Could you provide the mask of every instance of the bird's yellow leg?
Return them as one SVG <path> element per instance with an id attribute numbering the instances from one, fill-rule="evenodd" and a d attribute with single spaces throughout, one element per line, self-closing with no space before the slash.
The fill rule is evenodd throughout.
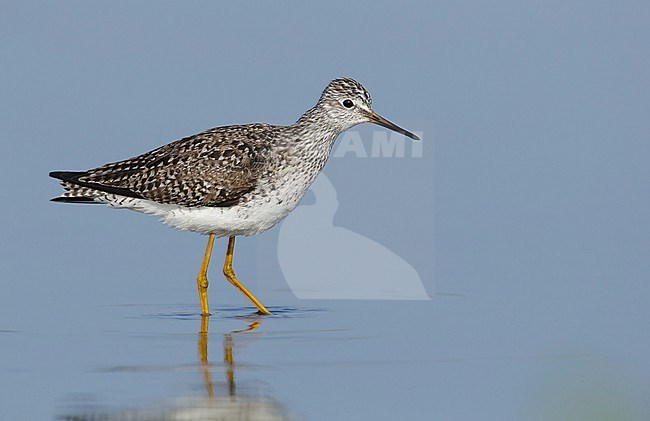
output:
<path id="1" fill-rule="evenodd" d="M 271 314 L 237 279 L 233 270 L 232 265 L 233 256 L 235 240 L 235 236 L 230 236 L 228 244 L 226 257 L 224 263 L 223 272 L 229 282 L 232 284 L 254 304 L 258 309 L 258 313 L 265 315 L 269 315 Z"/>
<path id="2" fill-rule="evenodd" d="M 210 234 L 201 266 L 200 271 L 197 277 L 197 285 L 201 308 L 201 312 L 202 316 L 210 316 L 208 305 L 207 293 L 209 282 L 208 283 L 207 273 L 215 237 L 215 234 Z"/>

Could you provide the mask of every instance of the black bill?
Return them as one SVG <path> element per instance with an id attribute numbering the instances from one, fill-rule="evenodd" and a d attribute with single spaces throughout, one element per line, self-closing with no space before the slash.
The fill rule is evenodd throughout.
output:
<path id="1" fill-rule="evenodd" d="M 374 123 L 387 128 L 394 131 L 406 136 L 414 140 L 420 140 L 420 138 L 414 134 L 396 125 L 388 120 L 373 112 L 372 111 L 369 115 L 370 122 Z"/>

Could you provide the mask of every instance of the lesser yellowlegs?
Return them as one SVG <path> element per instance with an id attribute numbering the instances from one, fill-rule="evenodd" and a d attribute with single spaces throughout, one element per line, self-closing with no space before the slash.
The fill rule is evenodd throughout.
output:
<path id="1" fill-rule="evenodd" d="M 417 136 L 388 121 L 373 111 L 370 95 L 364 87 L 353 79 L 341 78 L 329 82 L 315 106 L 304 113 L 294 125 L 276 126 L 263 123 L 218 127 L 181 139 L 138 156 L 82 172 L 51 172 L 50 176 L 59 179 L 65 191 L 52 201 L 76 203 L 100 203 L 158 216 L 165 223 L 177 229 L 192 231 L 209 236 L 197 282 L 202 314 L 209 315 L 207 295 L 208 282 L 207 271 L 215 237 L 229 237 L 223 272 L 226 278 L 253 303 L 261 314 L 271 314 L 236 278 L 232 265 L 235 237 L 254 235 L 273 227 L 292 211 L 325 165 L 335 140 L 340 133 L 360 123 L 369 122 L 383 126 L 416 140 Z"/>

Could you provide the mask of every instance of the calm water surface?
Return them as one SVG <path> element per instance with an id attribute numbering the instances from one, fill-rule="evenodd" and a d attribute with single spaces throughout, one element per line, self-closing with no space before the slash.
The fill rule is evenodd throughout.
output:
<path id="1" fill-rule="evenodd" d="M 595 414 L 611 414 L 617 419 L 641 419 L 644 392 L 636 369 L 647 370 L 646 355 L 636 351 L 633 341 L 645 341 L 640 322 L 637 338 L 622 346 L 616 339 L 615 324 L 597 320 L 587 329 L 578 322 L 561 322 L 559 316 L 524 311 L 526 306 L 501 298 L 499 312 L 486 311 L 484 298 L 441 292 L 430 302 L 348 301 L 294 301 L 297 307 L 271 307 L 274 316 L 260 318 L 249 308 L 220 308 L 207 322 L 194 312 L 194 306 L 166 306 L 126 305 L 104 306 L 86 314 L 67 314 L 65 323 L 58 323 L 56 315 L 38 317 L 42 327 L 0 333 L 4 357 L 1 364 L 4 388 L 3 419 L 173 419 L 201 419 L 205 416 L 254 419 L 477 419 L 531 419 L 588 419 Z"/>

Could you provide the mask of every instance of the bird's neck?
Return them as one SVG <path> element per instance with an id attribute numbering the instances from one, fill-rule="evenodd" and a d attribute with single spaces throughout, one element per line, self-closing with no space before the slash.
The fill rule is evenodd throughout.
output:
<path id="1" fill-rule="evenodd" d="M 343 132 L 346 128 L 341 125 L 336 119 L 332 119 L 328 114 L 327 110 L 320 102 L 316 106 L 306 111 L 291 127 L 298 133 L 300 133 L 304 140 L 326 143 L 332 144 L 338 135 Z"/>
<path id="2" fill-rule="evenodd" d="M 292 168 L 300 168 L 307 173 L 302 175 L 307 187 L 323 168 L 328 159 L 334 143 L 337 137 L 344 129 L 341 128 L 327 116 L 326 111 L 318 106 L 307 111 L 292 125 L 287 127 L 286 138 L 292 139 L 283 144 L 286 148 L 285 158 L 297 164 Z"/>

